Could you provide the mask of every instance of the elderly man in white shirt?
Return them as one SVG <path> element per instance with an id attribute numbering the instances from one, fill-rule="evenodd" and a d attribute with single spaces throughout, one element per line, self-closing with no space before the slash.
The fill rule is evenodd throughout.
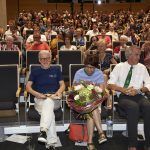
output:
<path id="1" fill-rule="evenodd" d="M 127 60 L 127 61 L 123 63 L 119 63 L 113 70 L 110 75 L 110 79 L 108 81 L 108 88 L 117 91 L 117 93 L 119 100 L 119 105 L 125 112 L 127 117 L 128 137 L 128 145 L 129 149 L 127 150 L 137 150 L 137 127 L 140 114 L 143 117 L 144 123 L 145 143 L 147 150 L 150 150 L 150 101 L 143 95 L 147 92 L 150 91 L 150 77 L 148 73 L 147 69 L 144 65 L 139 63 L 140 55 L 141 51 L 138 47 L 134 46 L 132 46 L 126 48 L 125 53 Z"/>

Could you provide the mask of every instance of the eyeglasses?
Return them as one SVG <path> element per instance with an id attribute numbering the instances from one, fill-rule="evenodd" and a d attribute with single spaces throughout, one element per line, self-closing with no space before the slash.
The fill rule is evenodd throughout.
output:
<path id="1" fill-rule="evenodd" d="M 44 58 L 40 58 L 41 61 L 49 61 L 50 59 L 50 57 L 46 57 Z"/>

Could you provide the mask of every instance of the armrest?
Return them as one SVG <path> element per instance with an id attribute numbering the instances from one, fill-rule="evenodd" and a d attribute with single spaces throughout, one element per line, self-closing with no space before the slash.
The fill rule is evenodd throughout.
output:
<path id="1" fill-rule="evenodd" d="M 24 97 L 27 98 L 29 94 L 28 93 L 25 89 L 24 93 Z"/>
<path id="2" fill-rule="evenodd" d="M 18 90 L 17 88 L 16 97 L 19 97 L 21 92 L 21 88 L 19 86 Z"/>

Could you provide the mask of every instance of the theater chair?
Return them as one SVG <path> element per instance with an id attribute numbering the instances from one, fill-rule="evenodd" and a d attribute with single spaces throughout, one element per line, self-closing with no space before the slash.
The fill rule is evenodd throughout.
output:
<path id="1" fill-rule="evenodd" d="M 40 117 L 39 113 L 35 110 L 34 105 L 35 101 L 34 103 L 34 96 L 28 93 L 27 92 L 27 91 L 24 92 L 25 102 L 25 115 L 26 125 L 39 125 Z M 60 125 L 58 124 L 63 125 L 64 123 L 64 118 L 65 104 L 64 106 L 65 100 L 61 100 L 62 102 L 62 106 L 58 109 L 54 111 L 55 115 L 55 118 L 56 124 Z M 39 68 L 40 66 L 40 64 L 32 64 L 34 65 L 30 65 L 29 70 L 29 75 L 31 71 L 33 69 Z M 56 67 L 60 69 L 61 70 L 62 70 L 62 66 L 61 65 L 53 64 L 52 63 L 51 67 Z"/>
<path id="2" fill-rule="evenodd" d="M 26 70 L 29 70 L 29 66 L 32 64 L 39 64 L 38 53 L 41 51 L 37 50 L 30 50 L 26 51 Z"/>
<path id="3" fill-rule="evenodd" d="M 0 65 L 11 64 L 17 64 L 20 68 L 22 66 L 21 63 L 20 54 L 19 56 L 19 51 L 0 51 Z"/>
<path id="4" fill-rule="evenodd" d="M 62 66 L 62 72 L 65 82 L 68 82 L 69 80 L 69 65 L 72 64 L 81 64 L 82 62 L 82 52 L 78 50 L 69 51 L 67 50 L 60 50 L 62 51 L 58 51 L 58 64 L 61 64 Z"/>
<path id="5" fill-rule="evenodd" d="M 0 114 L 1 120 L 0 122 L 3 123 L 9 124 L 10 123 L 17 123 L 18 126 L 20 124 L 19 109 L 19 104 L 21 88 L 19 86 L 19 68 L 17 64 L 13 64 L 15 65 L 0 65 Z M 8 117 L 9 117 L 9 119 L 5 118 Z"/>

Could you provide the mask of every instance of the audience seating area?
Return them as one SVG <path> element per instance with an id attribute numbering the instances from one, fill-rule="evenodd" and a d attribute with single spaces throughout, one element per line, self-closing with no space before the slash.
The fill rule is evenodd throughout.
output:
<path id="1" fill-rule="evenodd" d="M 0 125 L 6 128 L 13 127 L 18 127 L 16 132 L 20 132 L 24 133 L 29 132 L 35 132 L 35 129 L 28 131 L 23 131 L 19 128 L 22 127 L 39 126 L 39 117 L 40 117 L 34 108 L 34 98 L 26 92 L 25 88 L 27 79 L 30 72 L 33 67 L 39 67 L 38 54 L 40 50 L 26 50 L 26 41 L 29 36 L 33 34 L 34 30 L 34 26 L 38 26 L 41 35 L 45 35 L 48 26 L 51 26 L 53 32 L 56 31 L 57 35 L 52 34 L 50 40 L 47 38 L 47 42 L 53 54 L 53 52 L 51 44 L 52 40 L 57 39 L 56 46 L 56 50 L 57 54 L 54 63 L 56 63 L 51 66 L 59 67 L 62 71 L 64 78 L 67 87 L 62 100 L 62 106 L 59 110 L 55 111 L 57 127 L 61 126 L 64 129 L 57 129 L 60 130 L 64 130 L 67 128 L 68 124 L 72 122 L 77 123 L 85 123 L 85 120 L 78 120 L 74 118 L 73 111 L 67 106 L 66 102 L 68 87 L 71 87 L 74 75 L 77 70 L 83 67 L 84 59 L 84 52 L 88 49 L 91 44 L 90 37 L 89 35 L 86 35 L 87 31 L 93 31 L 92 25 L 97 23 L 97 31 L 100 31 L 101 28 L 105 27 L 107 32 L 110 30 L 110 24 L 114 24 L 114 31 L 116 31 L 120 39 L 116 41 L 112 41 L 112 35 L 110 35 L 112 44 L 112 47 L 106 50 L 106 53 L 114 54 L 114 48 L 121 45 L 120 38 L 121 35 L 126 35 L 130 40 L 125 44 L 129 46 L 137 44 L 141 48 L 144 43 L 149 40 L 145 35 L 150 32 L 146 27 L 149 22 L 149 17 L 150 11 L 144 12 L 140 11 L 138 16 L 138 14 L 123 10 L 119 10 L 119 11 L 108 14 L 98 12 L 94 11 L 93 13 L 87 12 L 87 14 L 79 13 L 73 17 L 75 17 L 76 22 L 68 15 L 68 11 L 60 13 L 56 12 L 49 12 L 43 11 L 37 12 L 37 16 L 33 16 L 33 12 L 20 12 L 20 13 L 16 20 L 10 20 L 7 26 L 11 27 L 11 24 L 16 27 L 19 33 L 22 38 L 22 41 L 14 41 L 14 44 L 18 46 L 21 52 L 13 50 L 1 50 L 1 46 L 6 44 L 5 38 L 7 34 L 4 32 L 0 42 L 0 121 Z M 59 31 L 63 31 L 65 33 L 70 33 L 76 37 L 76 33 L 75 30 L 82 27 L 83 31 L 82 35 L 86 37 L 86 41 L 84 45 L 80 45 L 77 50 L 60 50 L 60 47 L 65 44 L 64 41 L 60 43 L 58 39 Z M 112 115 L 114 120 L 114 130 L 126 130 L 126 120 L 120 116 L 116 110 L 118 110 L 117 103 L 115 98 L 112 93 L 113 101 L 113 106 L 111 110 L 108 110 L 104 104 L 102 107 L 102 114 L 104 131 L 106 128 L 105 120 L 108 115 Z M 140 15 L 147 20 L 141 24 L 141 30 L 135 30 L 138 29 L 135 22 L 134 26 L 132 26 L 131 21 L 138 17 L 141 22 Z M 126 61 L 125 56 L 125 51 L 121 49 L 119 58 L 119 62 L 123 62 Z M 26 34 L 23 36 L 23 30 L 27 25 L 28 22 L 31 22 L 33 30 L 26 30 Z M 132 40 L 132 36 L 128 37 L 128 31 L 130 31 L 135 28 L 133 35 L 134 39 L 136 34 L 139 38 Z M 116 14 L 125 16 L 124 22 L 118 23 L 118 19 Z M 141 50 L 141 55 L 140 62 L 144 65 L 144 59 L 145 55 L 143 50 Z M 32 19 L 22 20 L 25 22 L 21 22 L 22 16 L 26 17 L 27 13 Z M 73 45 L 77 46 L 77 41 L 70 41 L 72 46 Z M 110 67 L 110 71 L 115 66 L 111 64 Z M 96 21 L 96 17 L 93 16 L 95 15 L 100 19 Z M 126 27 L 130 23 L 130 29 Z M 69 30 L 73 26 L 74 31 Z M 60 18 L 61 23 L 57 22 Z M 130 12 L 134 15 L 130 16 Z M 80 48 L 84 48 L 85 50 L 81 50 Z M 101 33 L 96 34 L 101 36 Z M 51 18 L 50 22 L 47 21 Z M 37 17 L 37 23 L 35 20 Z M 14 23 L 17 22 L 17 25 Z M 8 132 L 5 133 L 9 133 L 12 131 Z"/>

